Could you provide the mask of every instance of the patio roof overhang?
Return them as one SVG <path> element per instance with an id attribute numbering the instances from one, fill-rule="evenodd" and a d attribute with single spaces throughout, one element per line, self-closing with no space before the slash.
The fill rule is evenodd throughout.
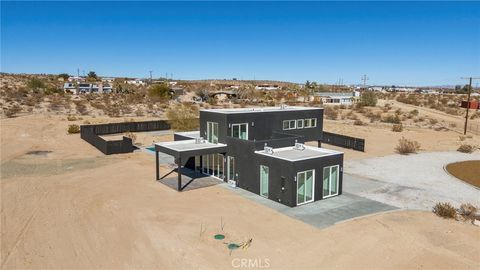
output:
<path id="1" fill-rule="evenodd" d="M 185 162 L 191 157 L 196 156 L 212 154 L 219 153 L 225 153 L 228 145 L 219 143 L 216 144 L 198 140 L 193 139 L 191 140 L 185 140 L 169 142 L 155 143 L 155 150 L 172 156 L 176 159 L 180 159 Z"/>
<path id="2" fill-rule="evenodd" d="M 181 170 L 181 166 L 186 164 L 186 163 L 190 157 L 212 154 L 225 153 L 228 145 L 219 143 L 216 144 L 207 142 L 203 140 L 195 139 L 191 140 L 184 140 L 178 141 L 157 143 L 155 144 L 156 168 L 156 177 L 157 181 L 160 180 L 172 172 L 173 170 L 162 177 L 160 177 L 159 172 L 159 163 L 158 152 L 161 152 L 170 155 L 174 157 L 177 164 L 178 168 L 176 169 L 178 177 L 178 185 L 177 190 L 180 191 L 183 189 L 181 176 L 182 176 Z"/>

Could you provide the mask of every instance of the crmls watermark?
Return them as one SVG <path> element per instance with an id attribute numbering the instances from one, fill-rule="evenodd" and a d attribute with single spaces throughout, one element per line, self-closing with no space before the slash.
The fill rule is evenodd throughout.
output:
<path id="1" fill-rule="evenodd" d="M 255 269 L 263 269 L 270 268 L 270 259 L 266 258 L 234 258 L 231 263 L 233 268 L 241 268 L 246 269 L 250 268 Z"/>

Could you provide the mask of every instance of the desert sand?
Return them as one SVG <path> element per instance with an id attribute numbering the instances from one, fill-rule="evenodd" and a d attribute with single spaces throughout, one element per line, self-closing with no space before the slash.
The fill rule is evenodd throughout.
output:
<path id="1" fill-rule="evenodd" d="M 247 259 L 259 266 L 275 269 L 381 269 L 480 269 L 480 228 L 467 223 L 442 219 L 429 212 L 413 211 L 399 211 L 374 215 L 344 222 L 322 230 L 315 228 L 237 195 L 218 185 L 180 193 L 154 180 L 154 156 L 143 152 L 110 156 L 105 156 L 75 135 L 67 135 L 66 130 L 70 123 L 59 116 L 34 115 L 1 120 L 1 269 L 118 269 L 131 268 L 164 269 L 230 269 L 239 265 L 239 259 Z M 410 130 L 396 135 L 379 128 L 365 127 L 350 129 L 326 122 L 327 130 L 340 130 L 367 138 L 367 153 L 347 152 L 347 158 L 360 158 L 371 155 L 385 155 L 392 153 L 399 136 L 414 136 L 421 142 L 423 151 L 450 150 L 458 148 L 458 134 L 450 131 Z M 236 250 L 230 253 L 223 242 L 235 241 L 240 242 L 253 237 L 252 245 L 247 250 Z M 227 234 L 224 241 L 212 239 L 215 233 Z"/>

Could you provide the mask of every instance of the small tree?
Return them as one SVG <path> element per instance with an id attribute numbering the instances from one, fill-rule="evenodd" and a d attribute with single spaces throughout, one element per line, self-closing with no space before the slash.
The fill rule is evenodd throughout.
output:
<path id="1" fill-rule="evenodd" d="M 148 94 L 151 99 L 159 101 L 164 101 L 168 99 L 169 99 L 169 91 L 170 91 L 169 87 L 165 84 L 156 84 L 151 86 L 150 86 L 148 90 Z"/>
<path id="2" fill-rule="evenodd" d="M 377 98 L 374 92 L 370 91 L 366 91 L 362 93 L 359 104 L 362 106 L 368 106 L 375 107 L 377 103 Z"/>
<path id="3" fill-rule="evenodd" d="M 58 78 L 62 78 L 64 80 L 68 80 L 69 76 L 70 78 L 69 74 L 65 73 L 62 73 L 58 75 Z"/>
<path id="4" fill-rule="evenodd" d="M 46 88 L 45 87 L 45 83 L 41 80 L 37 78 L 33 78 L 29 80 L 27 84 L 28 89 L 35 91 Z"/>
<path id="5" fill-rule="evenodd" d="M 98 76 L 97 75 L 94 71 L 90 71 L 87 75 L 87 80 L 91 82 L 97 81 L 98 80 Z"/>

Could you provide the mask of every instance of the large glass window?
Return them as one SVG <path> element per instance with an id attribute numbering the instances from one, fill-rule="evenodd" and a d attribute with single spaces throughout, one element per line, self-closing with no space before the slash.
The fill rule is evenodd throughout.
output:
<path id="1" fill-rule="evenodd" d="M 231 135 L 232 137 L 241 139 L 246 140 L 248 140 L 248 125 L 247 123 L 243 123 L 241 124 L 232 124 Z"/>
<path id="2" fill-rule="evenodd" d="M 236 180 L 235 177 L 235 158 L 231 156 L 228 156 L 227 159 L 227 172 L 228 172 L 227 176 L 227 180 Z"/>
<path id="3" fill-rule="evenodd" d="M 338 190 L 339 170 L 339 165 L 335 165 L 335 166 L 324 167 L 323 172 L 323 198 L 333 196 L 338 194 Z"/>
<path id="4" fill-rule="evenodd" d="M 268 194 L 269 176 L 269 167 L 262 165 L 260 165 L 260 195 L 261 195 L 268 198 Z"/>
<path id="5" fill-rule="evenodd" d="M 218 143 L 218 123 L 214 122 L 207 122 L 207 141 L 211 143 Z"/>
<path id="6" fill-rule="evenodd" d="M 297 175 L 297 205 L 306 204 L 304 203 L 312 202 L 314 199 L 314 176 L 315 170 L 307 170 L 309 171 L 298 172 Z"/>

